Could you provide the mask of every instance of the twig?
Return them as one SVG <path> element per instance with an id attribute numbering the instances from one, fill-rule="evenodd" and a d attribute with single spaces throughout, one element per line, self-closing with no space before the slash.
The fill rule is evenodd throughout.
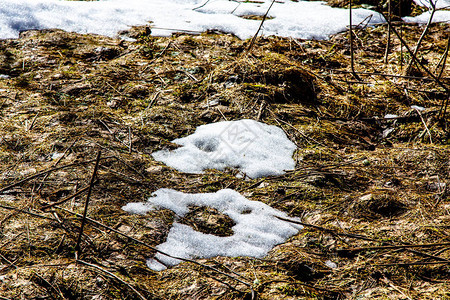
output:
<path id="1" fill-rule="evenodd" d="M 203 7 L 207 4 L 208 4 L 210 0 L 207 0 L 207 1 L 199 6 L 192 9 L 193 11 L 194 9 L 194 11 L 199 9 Z"/>
<path id="2" fill-rule="evenodd" d="M 276 216 L 275 217 L 281 220 L 301 225 L 307 227 L 313 228 L 319 230 L 340 236 L 344 236 L 352 238 L 360 239 L 365 240 L 381 242 L 374 239 L 366 236 L 353 234 L 341 233 L 338 232 L 334 230 L 306 223 L 293 220 Z M 417 254 L 427 257 L 436 259 L 437 260 L 446 262 L 450 262 L 450 260 L 437 256 L 423 252 L 412 249 L 406 248 L 404 248 L 411 252 Z"/>
<path id="3" fill-rule="evenodd" d="M 352 18 L 352 0 L 349 0 L 349 40 L 350 46 L 351 66 L 351 70 L 352 74 L 356 80 L 360 81 L 360 79 L 358 75 L 356 74 L 354 66 L 354 54 L 353 37 Z"/>
<path id="4" fill-rule="evenodd" d="M 51 283 L 41 276 L 36 272 L 34 272 L 34 276 L 35 275 L 42 281 L 47 285 L 53 289 L 61 298 L 62 299 L 66 299 L 59 288 L 57 288 L 51 284 Z"/>
<path id="5" fill-rule="evenodd" d="M 441 79 L 442 74 L 445 69 L 447 57 L 448 55 L 450 44 L 450 35 L 447 40 L 447 45 L 443 55 L 442 56 L 436 68 L 435 72 L 439 73 L 438 74 L 437 77 L 439 79 Z M 442 64 L 441 70 L 438 72 L 439 66 Z"/>
<path id="6" fill-rule="evenodd" d="M 430 144 L 433 144 L 432 137 L 427 125 L 422 116 L 421 111 L 420 113 L 419 109 L 415 108 L 415 109 L 419 116 L 423 124 L 428 135 L 430 140 Z"/>
<path id="7" fill-rule="evenodd" d="M 89 164 L 96 161 L 96 159 L 92 159 L 92 160 L 83 161 L 81 162 L 77 162 L 57 167 L 51 167 L 51 168 L 29 176 L 21 180 L 11 184 L 1 189 L 0 190 L 0 194 L 1 194 L 10 189 L 23 183 L 31 180 L 44 175 L 48 173 L 67 168 L 80 165 Z M 102 160 L 110 159 L 112 158 L 116 158 L 113 156 L 107 156 L 102 158 Z"/>
<path id="8" fill-rule="evenodd" d="M 347 237 L 359 239 L 371 241 L 375 241 L 375 240 L 369 237 L 361 235 L 344 233 L 341 233 L 334 230 L 310 224 L 281 217 L 277 216 L 274 216 L 277 218 L 284 221 L 304 226 L 305 227 L 309 227 L 332 234 L 340 236 L 345 236 Z"/>
<path id="9" fill-rule="evenodd" d="M 376 76 L 389 77 L 398 78 L 411 79 L 425 81 L 435 81 L 435 79 L 426 77 L 422 77 L 405 75 L 389 74 L 377 72 L 360 72 L 356 71 L 357 75 L 372 76 Z M 320 68 L 331 70 L 335 73 L 351 73 L 351 71 L 343 70 L 337 70 L 332 68 L 322 67 Z"/>
<path id="10" fill-rule="evenodd" d="M 1 204 L 0 203 L 0 207 L 5 209 L 18 211 L 19 212 L 27 214 L 44 219 L 46 219 L 54 221 L 56 219 L 54 219 L 50 217 L 45 216 L 38 214 L 25 210 L 19 208 L 8 206 Z"/>
<path id="11" fill-rule="evenodd" d="M 34 126 L 36 120 L 39 115 L 39 111 L 34 117 L 30 125 L 27 129 L 27 131 L 31 131 Z"/>
<path id="12" fill-rule="evenodd" d="M 427 265 L 444 264 L 450 264 L 450 261 L 441 261 L 437 262 L 420 262 L 402 263 L 382 264 L 377 264 L 374 266 L 405 266 L 422 265 Z"/>
<path id="13" fill-rule="evenodd" d="M 388 62 L 388 58 L 390 46 L 391 38 L 391 29 L 389 24 L 388 23 L 387 30 L 387 40 L 385 52 L 385 56 L 384 59 L 386 65 Z M 391 8 L 391 0 L 388 0 L 388 16 L 390 20 L 392 15 Z"/>
<path id="14" fill-rule="evenodd" d="M 147 178 L 145 175 L 130 165 L 120 158 L 116 156 L 112 156 L 111 158 L 113 158 L 120 162 L 133 171 L 144 179 Z"/>
<path id="15" fill-rule="evenodd" d="M 183 261 L 192 263 L 203 267 L 228 277 L 241 283 L 252 289 L 252 285 L 235 277 L 235 276 L 229 274 L 221 271 L 215 268 L 198 262 L 194 260 L 184 258 L 171 255 L 156 248 L 142 241 L 132 237 L 120 231 L 106 225 L 91 218 L 87 217 L 85 219 L 93 224 L 100 226 L 108 230 L 125 237 L 137 243 L 165 256 Z M 77 213 L 76 213 L 64 208 L 58 206 L 56 207 L 68 213 L 72 214 L 79 217 L 83 216 Z"/>
<path id="16" fill-rule="evenodd" d="M 132 141 L 131 126 L 128 127 L 129 131 L 128 129 L 129 146 L 129 154 L 133 153 L 132 152 Z"/>
<path id="17" fill-rule="evenodd" d="M 83 193 L 89 189 L 89 186 L 87 186 L 85 187 L 73 194 L 68 196 L 61 200 L 47 205 L 41 207 L 41 210 L 45 210 L 49 208 L 53 207 L 57 205 L 62 204 L 68 201 L 73 198 L 74 198 Z"/>
<path id="18" fill-rule="evenodd" d="M 426 33 L 427 33 L 432 21 L 434 15 L 436 10 L 436 7 L 432 0 L 429 1 L 432 8 L 431 14 L 428 20 L 427 24 L 422 33 L 416 45 L 413 56 L 414 55 L 416 57 L 418 52 L 424 37 L 425 37 Z M 415 60 L 411 59 L 406 69 L 406 74 L 408 74 L 410 72 L 412 65 L 414 61 Z"/>
<path id="19" fill-rule="evenodd" d="M 432 243 L 428 244 L 421 244 L 401 245 L 393 245 L 379 246 L 363 247 L 353 248 L 343 249 L 339 249 L 336 251 L 344 253 L 346 252 L 353 253 L 371 250 L 397 249 L 416 248 L 433 247 L 442 246 L 446 246 L 450 245 L 450 243 Z"/>
<path id="20" fill-rule="evenodd" d="M 247 50 L 248 53 L 251 52 L 252 49 L 256 41 L 256 39 L 267 17 L 269 12 L 276 0 L 272 0 L 272 1 L 269 7 L 263 17 L 259 27 L 257 31 L 251 40 L 251 41 Z"/>
<path id="21" fill-rule="evenodd" d="M 101 267 L 84 261 L 79 259 L 77 259 L 76 262 L 90 267 L 101 271 L 115 279 L 126 286 L 136 294 L 140 299 L 147 300 L 147 298 L 145 297 L 138 291 L 132 286 L 120 278 L 116 275 L 111 272 L 108 271 Z"/>
<path id="22" fill-rule="evenodd" d="M 80 249 L 80 245 L 83 233 L 83 231 L 86 219 L 88 207 L 92 189 L 93 184 L 94 186 L 95 179 L 101 156 L 101 152 L 99 149 L 97 156 L 96 161 L 93 172 L 91 178 L 86 199 L 85 204 L 82 221 L 81 224 L 76 246 L 75 249 L 76 256 L 77 258 L 81 256 L 81 251 L 79 254 Z"/>
<path id="23" fill-rule="evenodd" d="M 447 105 L 448 107 L 449 95 L 449 90 L 447 86 L 441 82 L 441 80 L 437 77 L 425 66 L 424 65 L 411 50 L 407 44 L 401 36 L 394 27 L 390 27 L 394 33 L 400 40 L 403 45 L 404 45 L 408 52 L 412 57 L 422 68 L 430 77 L 434 79 L 436 83 L 444 89 L 448 95 L 447 94 L 447 99 L 444 99 L 440 109 L 439 115 L 439 119 L 443 119 L 446 113 Z M 382 12 L 380 12 L 388 23 L 391 23 Z"/>

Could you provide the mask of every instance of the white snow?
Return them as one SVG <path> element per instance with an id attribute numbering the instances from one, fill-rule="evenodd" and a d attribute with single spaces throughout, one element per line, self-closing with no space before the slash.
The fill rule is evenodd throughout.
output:
<path id="1" fill-rule="evenodd" d="M 184 216 L 189 210 L 189 206 L 205 206 L 213 208 L 230 217 L 236 224 L 232 227 L 233 235 L 224 237 L 199 232 L 186 225 L 174 222 L 165 242 L 157 246 L 157 249 L 170 255 L 187 259 L 208 258 L 218 256 L 236 257 L 240 256 L 263 257 L 276 245 L 284 242 L 300 230 L 302 226 L 286 222 L 276 218 L 275 216 L 287 218 L 286 214 L 271 207 L 261 202 L 249 200 L 234 190 L 224 189 L 214 193 L 187 194 L 170 189 L 160 189 L 152 194 L 147 203 L 130 203 L 123 207 L 125 211 L 137 214 L 144 214 L 156 208 L 163 208 L 172 210 L 180 217 Z M 148 259 L 147 264 L 151 269 L 159 271 L 164 269 L 168 266 L 174 266 L 182 261 L 157 252 L 155 259 Z"/>
<path id="2" fill-rule="evenodd" d="M 131 0 L 75 1 L 41 0 L 0 0 L 0 38 L 17 38 L 20 31 L 31 29 L 57 28 L 82 33 L 95 33 L 114 37 L 121 30 L 127 29 L 133 25 L 143 25 L 152 22 L 154 35 L 169 35 L 174 32 L 183 30 L 187 31 L 202 32 L 208 29 L 214 29 L 232 33 L 243 39 L 253 36 L 260 25 L 260 21 L 244 19 L 240 16 L 251 14 L 263 16 L 272 1 L 264 0 L 259 3 L 255 3 L 240 1 L 216 0 L 146 0 Z M 274 19 L 266 20 L 262 30 L 262 35 L 277 35 L 287 37 L 310 39 L 326 39 L 330 35 L 344 30 L 348 24 L 348 10 L 330 7 L 319 1 L 297 1 L 285 0 L 276 2 L 270 11 L 269 16 Z M 372 16 L 370 23 L 377 23 L 382 22 L 382 17 L 374 11 L 363 9 L 354 9 L 353 14 L 353 21 L 356 25 L 367 17 Z"/>
<path id="3" fill-rule="evenodd" d="M 412 105 L 411 108 L 416 110 L 419 111 L 423 111 L 426 109 L 424 107 L 415 105 Z"/>
<path id="4" fill-rule="evenodd" d="M 386 119 L 391 119 L 396 118 L 399 116 L 395 114 L 387 114 L 383 117 Z"/>
<path id="5" fill-rule="evenodd" d="M 172 142 L 183 146 L 172 151 L 166 150 L 158 151 L 152 154 L 154 158 L 182 172 L 191 173 L 201 173 L 206 169 L 215 169 L 222 170 L 228 167 L 237 168 L 251 178 L 255 178 L 272 175 L 281 175 L 286 170 L 292 170 L 296 166 L 292 156 L 297 147 L 287 137 L 281 128 L 251 120 L 245 119 L 236 121 L 225 121 L 199 126 L 193 134 L 186 137 L 173 140 Z"/>
<path id="6" fill-rule="evenodd" d="M 327 260 L 325 263 L 326 266 L 332 269 L 336 269 L 337 268 L 337 264 L 331 261 L 332 260 Z"/>
<path id="7" fill-rule="evenodd" d="M 432 0 L 432 1 L 435 5 L 437 9 L 442 8 L 450 8 L 450 0 Z M 431 8 L 430 1 L 431 0 L 414 0 L 414 2 L 418 5 L 426 7 Z"/>
<path id="8" fill-rule="evenodd" d="M 446 10 L 439 10 L 445 8 L 450 10 L 450 0 L 432 0 L 438 10 L 435 13 L 432 20 L 434 22 L 450 22 L 450 11 Z M 431 15 L 431 11 L 426 11 L 420 15 L 413 17 L 404 17 L 403 20 L 407 22 L 416 23 L 427 23 Z M 431 8 L 429 0 L 413 0 L 416 4 L 424 7 Z"/>

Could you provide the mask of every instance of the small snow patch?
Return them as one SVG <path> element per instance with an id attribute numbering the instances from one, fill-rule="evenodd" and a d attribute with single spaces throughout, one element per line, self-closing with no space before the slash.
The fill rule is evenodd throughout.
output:
<path id="1" fill-rule="evenodd" d="M 247 119 L 236 121 L 227 121 L 199 126 L 193 134 L 186 137 L 173 140 L 172 142 L 183 146 L 172 151 L 164 150 L 158 151 L 152 154 L 154 158 L 182 172 L 191 173 L 201 173 L 206 169 L 215 169 L 222 170 L 228 167 L 239 169 L 251 178 L 255 178 L 272 175 L 283 175 L 285 170 L 295 169 L 295 161 L 291 158 L 296 147 L 287 137 L 281 128 Z"/>
<path id="2" fill-rule="evenodd" d="M 297 233 L 302 226 L 285 222 L 275 216 L 286 218 L 286 214 L 261 202 L 248 200 L 236 191 L 228 189 L 221 190 L 215 193 L 195 194 L 187 194 L 170 189 L 160 189 L 152 194 L 147 203 L 129 203 L 122 209 L 131 213 L 144 214 L 154 208 L 162 208 L 169 209 L 175 212 L 177 216 L 182 217 L 189 212 L 189 206 L 204 206 L 213 208 L 231 218 L 236 223 L 232 228 L 234 234 L 230 236 L 218 236 L 197 231 L 190 227 L 175 221 L 169 233 L 165 242 L 157 246 L 158 250 L 173 256 L 187 259 L 208 258 L 216 256 L 222 256 L 235 257 L 240 256 L 263 257 L 276 245 L 285 242 L 288 238 Z M 154 259 L 147 260 L 148 267 L 156 271 L 163 270 L 169 266 L 174 266 L 182 261 L 157 252 Z"/>

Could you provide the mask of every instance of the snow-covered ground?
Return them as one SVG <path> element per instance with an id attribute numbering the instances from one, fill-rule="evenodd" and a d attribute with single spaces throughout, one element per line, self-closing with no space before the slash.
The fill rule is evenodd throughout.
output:
<path id="1" fill-rule="evenodd" d="M 144 25 L 150 22 L 154 25 L 153 34 L 164 36 L 177 31 L 202 32 L 209 29 L 214 29 L 232 33 L 243 39 L 253 36 L 259 27 L 260 21 L 241 18 L 246 15 L 264 15 L 272 0 L 263 0 L 258 3 L 232 0 L 129 0 L 77 1 L 51 0 L 0 0 L 0 39 L 17 37 L 20 31 L 31 29 L 57 28 L 82 33 L 92 33 L 110 36 L 116 36 L 119 31 L 128 29 L 131 25 Z M 276 1 L 269 13 L 269 18 L 265 23 L 261 34 L 308 39 L 326 39 L 331 35 L 344 30 L 348 24 L 348 10 L 330 7 L 320 1 L 299 1 L 284 0 Z M 354 9 L 353 14 L 353 23 L 357 24 L 368 18 L 370 24 L 383 22 L 383 18 L 376 12 L 365 9 Z M 436 14 L 435 21 L 450 21 L 450 11 L 441 11 Z M 427 13 L 416 18 L 405 18 L 409 22 L 427 22 Z M 450 6 L 450 0 L 434 0 L 439 8 Z M 414 0 L 420 5 L 429 6 L 428 0 Z"/>
<path id="2" fill-rule="evenodd" d="M 272 175 L 281 175 L 286 170 L 292 170 L 296 166 L 292 156 L 297 147 L 287 137 L 281 128 L 269 125 L 252 120 L 245 119 L 236 121 L 225 121 L 199 126 L 192 135 L 174 140 L 172 142 L 183 146 L 172 151 L 162 150 L 151 154 L 154 158 L 182 172 L 191 173 L 200 173 L 206 169 L 215 169 L 222 170 L 228 167 L 238 169 L 249 177 L 254 178 Z"/>
<path id="3" fill-rule="evenodd" d="M 155 27 L 153 31 L 153 35 L 170 35 L 173 31 L 184 30 L 202 32 L 208 29 L 215 29 L 232 33 L 241 38 L 248 38 L 255 34 L 261 21 L 244 19 L 242 15 L 263 15 L 267 10 L 272 0 L 259 1 L 265 3 L 253 3 L 241 1 L 217 0 L 136 0 L 72 1 L 42 0 L 0 0 L 0 38 L 16 38 L 20 31 L 31 29 L 56 28 L 83 33 L 93 33 L 111 36 L 115 36 L 118 31 L 126 29 L 133 25 L 142 25 L 152 21 Z M 265 22 L 262 34 L 309 39 L 325 39 L 330 35 L 344 30 L 348 23 L 348 11 L 344 9 L 332 8 L 320 2 L 282 0 L 275 3 L 269 13 L 270 20 Z M 376 12 L 364 9 L 355 9 L 353 17 L 355 25 L 371 15 L 370 22 L 378 23 L 383 20 Z"/>
<path id="4" fill-rule="evenodd" d="M 177 216 L 182 217 L 189 211 L 189 206 L 204 206 L 213 208 L 230 217 L 236 224 L 232 227 L 233 235 L 222 237 L 197 231 L 188 226 L 175 221 L 169 233 L 165 242 L 157 246 L 158 250 L 170 255 L 186 259 L 207 258 L 218 256 L 226 256 L 233 257 L 242 256 L 263 257 L 276 245 L 284 242 L 290 237 L 297 233 L 302 226 L 280 220 L 275 216 L 287 218 L 285 213 L 272 208 L 261 202 L 249 200 L 237 192 L 229 189 L 221 190 L 215 193 L 195 194 L 187 194 L 170 189 L 161 189 L 152 194 L 147 203 L 130 203 L 123 207 L 125 211 L 137 214 L 144 214 L 156 208 L 163 208 L 172 210 Z M 182 261 L 159 253 L 154 258 L 147 261 L 147 265 L 152 269 L 158 271 L 177 264 Z"/>
<path id="5" fill-rule="evenodd" d="M 232 0 L 126 0 L 80 1 L 48 0 L 0 0 L 0 38 L 16 38 L 20 31 L 31 29 L 57 28 L 82 33 L 92 33 L 110 36 L 116 36 L 119 31 L 128 29 L 131 25 L 143 25 L 152 22 L 154 35 L 166 36 L 176 31 L 201 32 L 211 29 L 232 33 L 243 39 L 253 36 L 259 27 L 260 21 L 241 18 L 247 15 L 264 15 L 272 1 L 266 0 L 251 2 Z M 269 18 L 265 23 L 261 34 L 308 39 L 326 39 L 331 35 L 345 30 L 349 21 L 348 10 L 330 7 L 320 1 L 299 1 L 284 0 L 275 2 L 269 13 Z M 353 14 L 353 23 L 357 24 L 368 18 L 370 24 L 383 22 L 383 18 L 376 12 L 365 9 L 354 9 Z M 450 21 L 450 11 L 441 11 L 436 14 L 436 21 Z M 405 18 L 411 22 L 427 22 L 427 13 L 416 18 Z M 436 0 L 437 7 L 442 8 L 450 5 L 450 0 Z M 414 0 L 420 5 L 429 6 L 428 0 Z"/>

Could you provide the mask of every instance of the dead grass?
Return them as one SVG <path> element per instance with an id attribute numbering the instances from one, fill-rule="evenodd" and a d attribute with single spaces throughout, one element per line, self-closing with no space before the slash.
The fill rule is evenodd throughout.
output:
<path id="1" fill-rule="evenodd" d="M 153 272 L 145 266 L 145 260 L 155 254 L 151 248 L 164 241 L 174 219 L 174 214 L 166 210 L 151 212 L 145 216 L 129 215 L 120 209 L 126 203 L 146 200 L 153 191 L 166 187 L 188 192 L 211 192 L 231 187 L 250 199 L 261 201 L 315 226 L 307 227 L 284 244 L 276 246 L 265 259 L 220 257 L 198 261 L 251 284 L 261 299 L 449 299 L 449 242 L 449 149 L 448 114 L 440 121 L 437 117 L 446 94 L 422 72 L 416 72 L 415 77 L 402 77 L 407 57 L 395 39 L 387 64 L 383 63 L 386 26 L 356 29 L 356 67 L 363 81 L 356 83 L 349 73 L 349 49 L 345 34 L 336 35 L 328 41 L 301 41 L 272 37 L 259 39 L 250 54 L 245 52 L 247 42 L 230 35 L 207 33 L 198 36 L 176 35 L 170 38 L 153 38 L 145 28 L 133 28 L 137 42 L 127 42 L 98 36 L 82 35 L 55 30 L 24 32 L 19 40 L 0 40 L 0 71 L 12 78 L 0 80 L 0 147 L 1 203 L 0 294 L 6 299 L 137 299 L 139 294 L 148 299 L 251 299 L 248 286 L 222 274 L 194 263 L 185 263 L 161 272 Z M 150 155 L 154 150 L 176 147 L 169 140 L 192 133 L 199 124 L 250 117 L 282 128 L 299 147 L 295 155 L 298 167 L 282 176 L 251 180 L 236 179 L 233 170 L 219 171 L 211 170 L 202 175 L 183 174 L 154 161 Z M 103 151 L 88 213 L 88 217 L 105 225 L 87 223 L 82 241 L 80 259 L 98 268 L 76 262 L 74 250 L 81 219 L 76 213 L 82 213 L 86 193 L 47 209 L 42 208 L 88 187 L 97 150 Z M 201 231 L 228 236 L 232 224 L 221 214 L 198 206 L 183 221 Z M 419 55 L 433 71 L 445 50 L 448 25 L 436 24 L 431 27 Z M 424 28 L 404 24 L 404 38 L 413 45 Z M 416 248 L 371 249 L 375 246 L 435 244 Z M 411 105 L 426 106 L 420 117 Z M 449 75 L 446 69 L 441 79 L 448 87 Z M 34 178 L 28 177 L 51 168 L 55 170 Z M 384 119 L 384 114 L 397 114 L 396 119 Z M 336 262 L 337 268 L 328 267 L 326 261 Z M 4 187 L 23 179 L 21 183 L 9 188 Z M 368 250 L 347 251 L 363 247 Z"/>

